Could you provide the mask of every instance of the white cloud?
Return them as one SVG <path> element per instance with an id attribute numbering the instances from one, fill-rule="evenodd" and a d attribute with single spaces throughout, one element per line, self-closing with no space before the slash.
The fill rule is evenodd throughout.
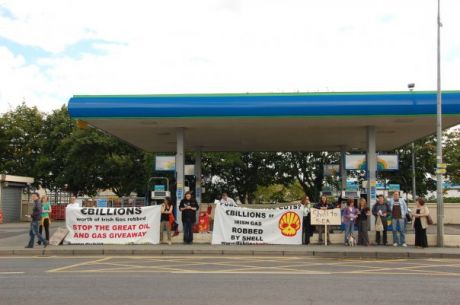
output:
<path id="1" fill-rule="evenodd" d="M 26 55 L 17 54 L 4 48 L 0 49 L 0 85 L 0 113 L 8 109 L 7 102 L 14 106 L 25 98 L 26 102 L 47 112 L 65 103 L 74 94 L 125 94 L 211 92 L 257 92 L 405 90 L 408 82 L 416 82 L 416 90 L 434 90 L 436 85 L 436 2 L 427 0 L 367 0 L 343 1 L 339 0 L 307 1 L 298 0 L 204 1 L 16 1 L 6 1 L 5 6 L 16 18 L 0 18 L 0 36 L 26 46 L 38 47 L 48 52 L 43 58 L 30 62 Z M 443 89 L 460 89 L 460 47 L 458 40 L 460 2 L 455 0 L 443 0 Z M 93 39 L 96 47 L 106 51 L 102 54 L 87 52 L 77 57 L 66 54 L 68 48 L 85 39 Z M 116 42 L 108 44 L 96 41 Z"/>

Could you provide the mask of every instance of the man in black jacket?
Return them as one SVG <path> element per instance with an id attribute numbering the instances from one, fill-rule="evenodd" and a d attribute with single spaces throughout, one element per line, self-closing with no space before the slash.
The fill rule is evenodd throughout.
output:
<path id="1" fill-rule="evenodd" d="M 372 210 L 372 214 L 376 217 L 376 222 L 379 217 L 383 225 L 383 230 L 382 234 L 381 231 L 376 231 L 376 242 L 379 246 L 383 241 L 383 245 L 387 245 L 387 215 L 391 212 L 390 207 L 385 201 L 385 199 L 383 195 L 379 195 L 377 201 L 377 203 L 373 206 Z M 381 235 L 383 235 L 382 239 Z"/>
<path id="2" fill-rule="evenodd" d="M 184 236 L 184 243 L 189 244 L 193 243 L 193 228 L 192 230 L 193 225 L 196 221 L 196 212 L 198 208 L 198 205 L 195 199 L 193 199 L 190 192 L 185 192 L 185 198 L 181 200 L 179 208 L 182 213 L 183 232 Z"/>
<path id="3" fill-rule="evenodd" d="M 31 221 L 29 233 L 30 239 L 28 244 L 25 248 L 33 248 L 34 244 L 34 239 L 36 235 L 38 239 L 44 246 L 45 248 L 48 244 L 48 241 L 47 241 L 43 238 L 39 232 L 39 224 L 41 220 L 42 206 L 39 200 L 39 194 L 37 193 L 33 193 L 32 195 L 33 207 L 32 214 L 30 215 L 31 219 Z"/>

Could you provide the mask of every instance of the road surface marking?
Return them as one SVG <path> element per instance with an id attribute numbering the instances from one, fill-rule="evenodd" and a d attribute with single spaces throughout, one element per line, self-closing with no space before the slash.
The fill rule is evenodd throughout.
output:
<path id="1" fill-rule="evenodd" d="M 56 272 L 60 272 L 71 268 L 75 268 L 81 266 L 95 264 L 112 259 L 112 257 L 105 257 L 105 258 L 89 261 L 79 263 L 67 266 L 61 267 L 54 269 L 48 270 L 47 272 L 51 273 Z"/>

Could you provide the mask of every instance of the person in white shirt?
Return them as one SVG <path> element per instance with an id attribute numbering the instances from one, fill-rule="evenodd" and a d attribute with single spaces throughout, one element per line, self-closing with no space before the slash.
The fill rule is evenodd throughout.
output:
<path id="1" fill-rule="evenodd" d="M 76 197 L 72 195 L 70 198 L 69 203 L 66 207 L 69 208 L 79 208 L 81 207 L 79 203 L 77 202 Z"/>
<path id="2" fill-rule="evenodd" d="M 220 204 L 226 206 L 232 206 L 236 207 L 237 205 L 235 201 L 232 198 L 228 197 L 228 193 L 227 192 L 223 192 L 222 195 L 222 199 L 220 200 Z"/>

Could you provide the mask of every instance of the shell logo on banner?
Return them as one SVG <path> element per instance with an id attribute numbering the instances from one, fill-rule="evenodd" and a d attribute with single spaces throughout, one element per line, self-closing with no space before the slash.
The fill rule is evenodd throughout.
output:
<path id="1" fill-rule="evenodd" d="M 279 223 L 279 229 L 280 229 L 283 236 L 291 237 L 296 236 L 297 232 L 300 228 L 300 218 L 297 213 L 293 212 L 285 212 L 281 217 Z"/>

